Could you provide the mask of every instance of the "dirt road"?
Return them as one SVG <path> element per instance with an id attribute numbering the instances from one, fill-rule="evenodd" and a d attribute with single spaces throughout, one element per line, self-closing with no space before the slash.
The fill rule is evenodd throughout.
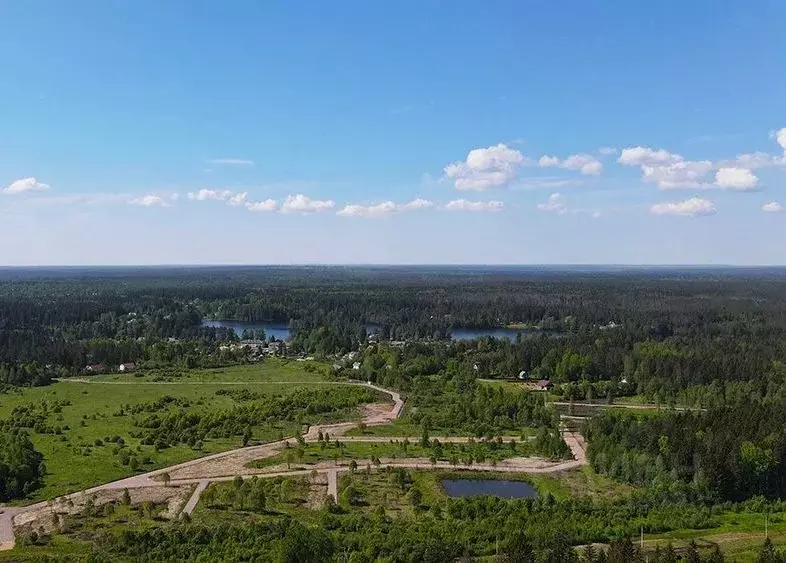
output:
<path id="1" fill-rule="evenodd" d="M 338 492 L 337 481 L 338 469 L 330 469 L 327 471 L 328 481 L 328 489 L 327 494 L 332 497 L 335 502 L 338 503 Z"/>
<path id="2" fill-rule="evenodd" d="M 212 481 L 231 481 L 235 476 L 252 477 L 270 477 L 307 475 L 315 471 L 327 475 L 328 493 L 336 499 L 338 494 L 337 478 L 339 473 L 349 471 L 348 462 L 337 467 L 334 462 L 326 462 L 301 469 L 284 471 L 273 468 L 252 469 L 246 466 L 252 461 L 277 455 L 288 446 L 295 443 L 294 438 L 281 441 L 223 452 L 101 485 L 58 498 L 56 503 L 42 502 L 29 506 L 0 509 L 0 549 L 11 549 L 14 544 L 14 526 L 43 520 L 70 500 L 82 502 L 88 497 L 101 492 L 142 489 L 164 489 L 171 496 L 173 491 L 180 491 L 187 495 L 191 487 L 195 486 L 182 511 L 190 515 L 196 507 L 202 493 Z M 536 458 L 515 458 L 504 460 L 495 465 L 454 466 L 446 462 L 431 463 L 428 459 L 381 460 L 380 467 L 403 467 L 417 469 L 448 469 L 455 470 L 548 473 L 570 470 L 586 464 L 585 446 L 581 435 L 564 430 L 563 435 L 574 456 L 574 460 L 557 462 Z M 393 403 L 367 405 L 362 421 L 368 426 L 389 424 L 401 415 L 405 403 L 399 393 L 366 383 L 333 383 L 347 385 L 362 385 L 389 396 Z M 316 441 L 320 433 L 329 433 L 331 437 L 343 436 L 348 430 L 357 426 L 356 422 L 314 425 L 302 436 L 309 442 Z M 343 439 L 354 441 L 377 441 L 404 440 L 404 437 L 370 437 L 356 436 Z M 469 441 L 470 437 L 440 437 L 440 441 Z M 165 487 L 159 476 L 166 472 L 170 475 L 169 487 Z M 105 384 L 126 384 L 118 382 Z"/>

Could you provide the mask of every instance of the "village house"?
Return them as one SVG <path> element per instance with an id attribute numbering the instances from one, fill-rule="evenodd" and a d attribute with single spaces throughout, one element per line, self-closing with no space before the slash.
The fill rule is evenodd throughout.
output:
<path id="1" fill-rule="evenodd" d="M 131 362 L 130 362 L 119 364 L 118 371 L 126 373 L 126 372 L 130 372 L 135 371 L 136 367 L 135 363 Z"/>
<path id="2" fill-rule="evenodd" d="M 540 380 L 536 383 L 536 385 L 537 389 L 541 391 L 547 391 L 553 388 L 555 386 L 554 385 L 551 381 L 544 379 Z"/>

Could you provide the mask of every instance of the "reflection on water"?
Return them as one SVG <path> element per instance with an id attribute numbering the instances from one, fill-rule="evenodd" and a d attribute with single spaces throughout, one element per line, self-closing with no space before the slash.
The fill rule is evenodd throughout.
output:
<path id="1" fill-rule="evenodd" d="M 278 340 L 285 340 L 289 338 L 290 334 L 290 330 L 288 326 L 280 324 L 270 323 L 255 323 L 238 321 L 224 320 L 206 320 L 202 322 L 202 326 L 220 328 L 218 327 L 230 328 L 234 330 L 238 337 L 242 337 L 244 329 L 252 330 L 257 329 L 263 329 L 267 339 L 273 337 Z"/>

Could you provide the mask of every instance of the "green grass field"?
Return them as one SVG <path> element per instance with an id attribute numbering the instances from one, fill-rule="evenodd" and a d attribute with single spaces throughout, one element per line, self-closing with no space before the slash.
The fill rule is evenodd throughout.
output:
<path id="1" fill-rule="evenodd" d="M 700 530 L 680 530 L 663 534 L 652 535 L 644 534 L 645 549 L 652 550 L 658 545 L 664 548 L 669 542 L 676 548 L 684 547 L 693 539 L 700 548 L 709 547 L 718 544 L 729 559 L 735 561 L 755 561 L 759 550 L 765 537 L 765 514 L 754 512 L 737 512 L 727 511 L 714 516 L 718 524 L 716 527 Z M 775 513 L 766 516 L 769 535 L 775 545 L 780 548 L 786 547 L 786 513 Z"/>
<path id="2" fill-rule="evenodd" d="M 83 377 L 78 379 L 87 379 L 94 382 L 115 382 L 138 383 L 142 381 L 160 383 L 230 383 L 234 384 L 246 382 L 253 383 L 280 383 L 288 385 L 294 383 L 317 383 L 331 381 L 327 375 L 328 367 L 318 363 L 274 358 L 269 358 L 264 363 L 234 366 L 223 368 L 187 370 L 175 369 L 160 369 L 127 374 L 117 373 Z"/>
<path id="3" fill-rule="evenodd" d="M 219 389 L 246 390 L 260 394 L 288 394 L 299 388 L 320 388 L 329 380 L 316 372 L 306 372 L 304 363 L 270 360 L 263 364 L 217 369 L 197 370 L 178 376 L 170 376 L 171 381 L 162 382 L 160 373 L 125 375 L 105 375 L 86 378 L 90 383 L 69 381 L 60 382 L 44 387 L 28 388 L 7 394 L 0 394 L 0 420 L 9 417 L 15 407 L 28 405 L 40 411 L 42 405 L 47 404 L 46 424 L 63 428 L 61 435 L 30 433 L 36 448 L 44 455 L 47 471 L 43 486 L 37 489 L 25 502 L 46 499 L 125 477 L 135 473 L 129 467 L 121 464 L 113 450 L 115 443 L 96 446 L 98 440 L 105 442 L 108 437 L 120 436 L 139 461 L 149 458 L 138 470 L 150 470 L 195 458 L 200 456 L 241 446 L 240 439 L 206 439 L 201 450 L 197 451 L 185 445 L 176 445 L 157 452 L 153 446 L 145 446 L 130 435 L 134 429 L 131 415 L 115 416 L 123 406 L 153 401 L 167 395 L 188 400 L 187 411 L 201 412 L 229 408 L 236 404 L 230 395 L 216 395 Z M 252 428 L 252 441 L 268 441 L 295 434 L 298 429 L 294 422 L 281 422 Z M 52 408 L 55 402 L 70 403 L 57 409 Z"/>

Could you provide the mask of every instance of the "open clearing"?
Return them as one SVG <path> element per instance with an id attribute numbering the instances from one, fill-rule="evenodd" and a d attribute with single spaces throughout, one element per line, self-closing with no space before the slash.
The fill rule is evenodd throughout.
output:
<path id="1" fill-rule="evenodd" d="M 337 385 L 316 370 L 311 372 L 305 370 L 306 363 L 271 359 L 262 364 L 216 369 L 195 370 L 181 376 L 174 370 L 144 374 L 115 374 L 86 377 L 0 395 L 0 418 L 11 417 L 15 408 L 29 407 L 35 413 L 43 414 L 46 425 L 59 429 L 59 433 L 29 432 L 36 448 L 44 455 L 47 471 L 43 486 L 34 491 L 26 502 L 50 498 L 132 475 L 136 472 L 120 462 L 114 450 L 115 443 L 107 443 L 107 438 L 122 437 L 126 447 L 141 461 L 140 470 L 149 470 L 175 464 L 209 454 L 240 447 L 239 438 L 217 438 L 204 441 L 199 451 L 185 445 L 176 445 L 157 451 L 154 446 L 141 444 L 140 440 L 131 436 L 134 431 L 133 416 L 126 413 L 119 417 L 122 409 L 156 401 L 165 395 L 184 400 L 189 406 L 170 407 L 195 412 L 218 411 L 235 407 L 239 403 L 229 395 L 216 394 L 221 389 L 244 390 L 263 395 L 285 395 L 304 388 L 322 388 L 327 385 Z M 265 442 L 296 434 L 299 429 L 295 421 L 283 421 L 252 428 L 252 442 Z"/>

